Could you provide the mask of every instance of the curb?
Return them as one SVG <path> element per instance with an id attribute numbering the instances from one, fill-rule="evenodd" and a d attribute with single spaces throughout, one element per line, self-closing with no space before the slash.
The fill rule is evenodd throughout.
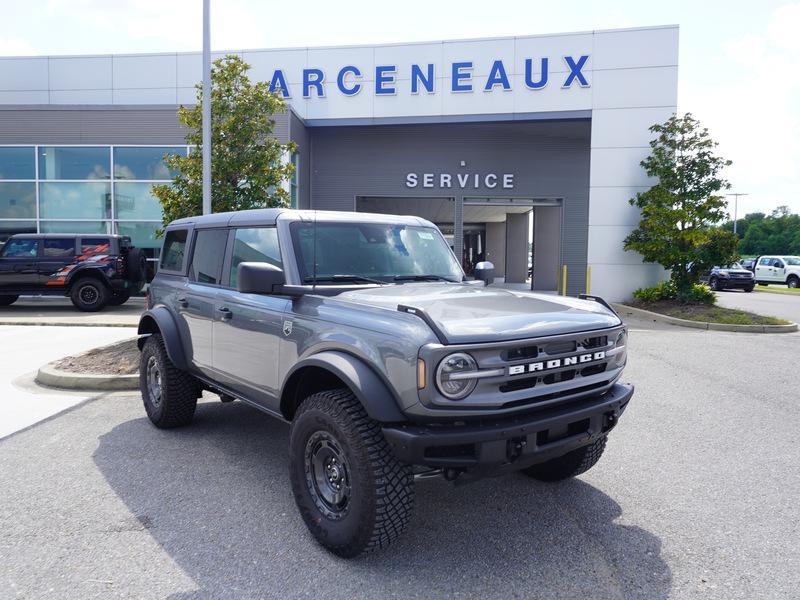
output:
<path id="1" fill-rule="evenodd" d="M 744 325 L 713 323 L 694 321 L 673 317 L 614 302 L 613 307 L 619 314 L 636 316 L 657 322 L 695 329 L 732 332 L 755 333 L 791 333 L 799 330 L 797 322 L 785 325 Z"/>
<path id="2" fill-rule="evenodd" d="M 35 379 L 36 383 L 49 387 L 72 390 L 91 391 L 130 391 L 139 389 L 139 374 L 123 375 L 80 374 L 59 370 L 54 367 L 52 362 L 39 368 Z"/>
<path id="3" fill-rule="evenodd" d="M 100 322 L 96 323 L 90 322 L 62 321 L 38 321 L 28 320 L 24 321 L 0 320 L 0 325 L 19 326 L 56 326 L 95 327 L 123 327 L 134 328 L 138 326 L 138 323 L 106 323 Z"/>

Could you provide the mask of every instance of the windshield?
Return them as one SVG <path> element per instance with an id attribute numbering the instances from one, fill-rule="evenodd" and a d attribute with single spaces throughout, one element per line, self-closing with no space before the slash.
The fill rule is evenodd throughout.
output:
<path id="1" fill-rule="evenodd" d="M 343 281 L 346 275 L 357 283 L 373 280 L 380 282 L 440 280 L 459 282 L 463 280 L 463 273 L 448 246 L 438 230 L 430 227 L 372 223 L 294 222 L 291 227 L 293 244 L 298 258 L 298 265 L 301 279 L 305 282 L 315 281 L 325 283 L 325 279 Z M 316 270 L 312 267 L 316 256 Z M 313 241 L 316 234 L 316 249 Z"/>

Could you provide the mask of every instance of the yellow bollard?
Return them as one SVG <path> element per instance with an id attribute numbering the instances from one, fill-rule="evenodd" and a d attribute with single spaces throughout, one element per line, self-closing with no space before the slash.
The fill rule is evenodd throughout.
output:
<path id="1" fill-rule="evenodd" d="M 585 292 L 588 296 L 590 294 L 591 272 L 591 266 L 587 266 L 586 275 L 586 279 Z"/>
<path id="2" fill-rule="evenodd" d="M 561 294 L 562 296 L 566 296 L 567 281 L 567 265 L 565 264 L 562 268 L 562 279 Z"/>

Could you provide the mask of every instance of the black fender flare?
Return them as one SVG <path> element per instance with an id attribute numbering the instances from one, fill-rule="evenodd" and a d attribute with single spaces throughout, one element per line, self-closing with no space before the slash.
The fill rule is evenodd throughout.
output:
<path id="1" fill-rule="evenodd" d="M 104 271 L 104 265 L 102 266 L 98 264 L 94 265 L 86 264 L 80 264 L 68 272 L 65 281 L 65 286 L 68 287 L 72 285 L 75 281 L 82 277 L 86 276 L 100 280 L 110 287 L 109 281 L 108 277 Z"/>
<path id="2" fill-rule="evenodd" d="M 144 345 L 146 337 L 154 333 L 160 333 L 164 341 L 168 356 L 174 365 L 180 370 L 189 370 L 183 346 L 175 318 L 165 306 L 159 306 L 144 312 L 140 318 L 138 329 L 139 339 L 137 343 L 140 351 Z"/>
<path id="3" fill-rule="evenodd" d="M 334 350 L 326 350 L 310 356 L 295 364 L 285 378 L 281 393 L 281 411 L 287 416 L 286 405 L 295 401 L 292 395 L 302 377 L 302 370 L 307 367 L 317 367 L 332 373 L 349 387 L 372 419 L 383 423 L 400 422 L 408 420 L 400 410 L 397 396 L 369 365 L 359 358 L 347 353 Z"/>

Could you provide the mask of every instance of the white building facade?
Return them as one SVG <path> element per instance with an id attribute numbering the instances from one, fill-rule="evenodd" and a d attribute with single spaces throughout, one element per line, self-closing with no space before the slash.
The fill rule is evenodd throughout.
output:
<path id="1" fill-rule="evenodd" d="M 663 270 L 622 249 L 622 240 L 638 224 L 639 213 L 627 200 L 652 185 L 639 163 L 649 153 L 650 127 L 677 112 L 678 26 L 666 26 L 564 34 L 369 46 L 233 51 L 213 55 L 237 54 L 252 66 L 250 78 L 267 82 L 286 99 L 290 111 L 276 117 L 276 136 L 298 142 L 297 174 L 292 184 L 293 201 L 298 207 L 420 214 L 440 225 L 469 272 L 477 260 L 493 260 L 508 283 L 530 283 L 534 289 L 557 289 L 566 264 L 568 294 L 585 291 L 587 267 L 591 267 L 591 292 L 617 301 L 663 277 Z M 129 233 L 155 257 L 157 244 L 152 234 L 160 219 L 148 186 L 170 177 L 158 160 L 163 151 L 187 151 L 174 114 L 178 105 L 194 103 L 201 72 L 200 53 L 0 58 L 0 232 L 84 230 Z"/>

